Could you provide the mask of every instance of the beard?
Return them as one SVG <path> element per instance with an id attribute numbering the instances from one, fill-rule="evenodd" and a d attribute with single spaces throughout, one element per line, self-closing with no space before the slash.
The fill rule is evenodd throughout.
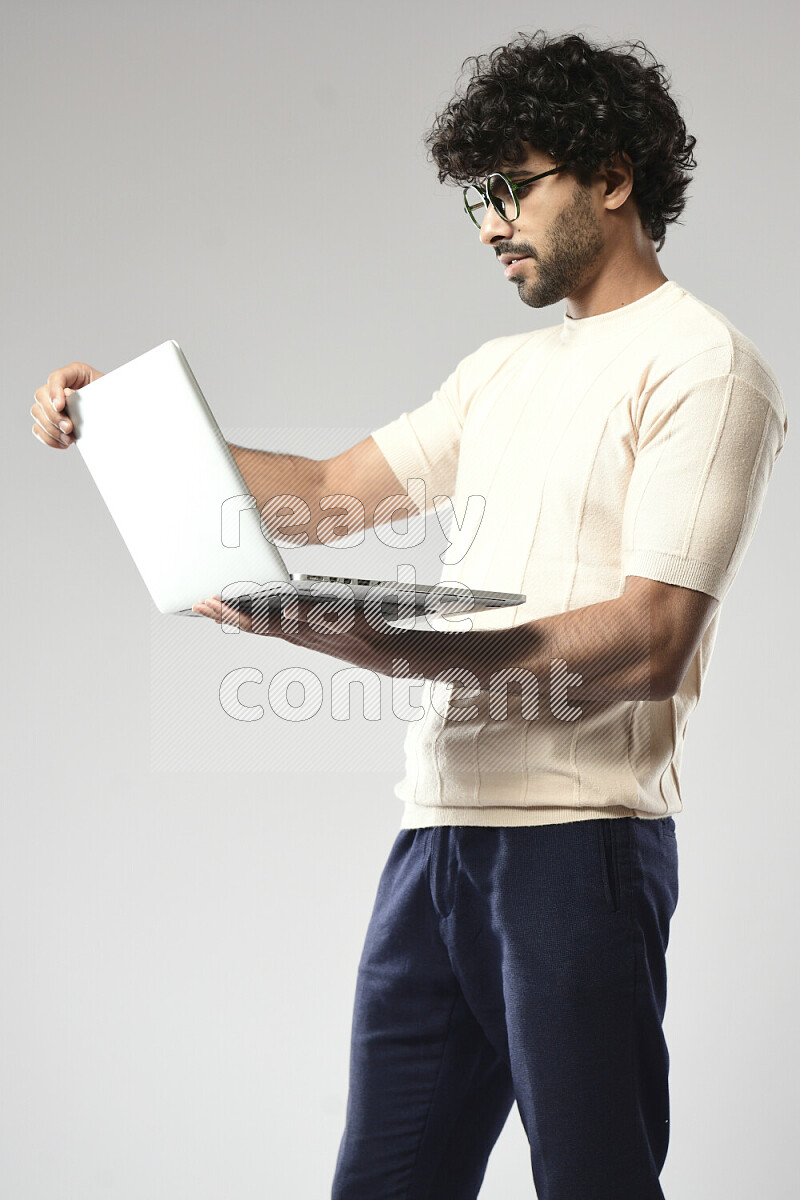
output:
<path id="1" fill-rule="evenodd" d="M 527 269 L 529 276 L 521 274 L 513 278 L 518 287 L 520 299 L 529 307 L 540 308 L 549 306 L 569 296 L 585 281 L 590 270 L 602 253 L 605 243 L 588 190 L 576 185 L 573 200 L 555 218 L 548 232 L 544 252 L 539 255 L 530 254 L 535 266 Z"/>

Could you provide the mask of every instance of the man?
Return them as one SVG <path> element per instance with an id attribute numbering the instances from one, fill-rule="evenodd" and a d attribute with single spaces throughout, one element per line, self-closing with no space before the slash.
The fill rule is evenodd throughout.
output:
<path id="1" fill-rule="evenodd" d="M 438 117 L 427 139 L 440 176 L 466 186 L 465 211 L 528 307 L 541 308 L 566 299 L 562 324 L 486 342 L 462 361 L 428 403 L 397 418 L 342 455 L 322 462 L 231 447 L 260 508 L 281 492 L 300 494 L 317 516 L 321 496 L 356 494 L 368 512 L 413 476 L 425 479 L 427 496 L 451 495 L 458 513 L 472 494 L 487 501 L 479 529 L 456 539 L 456 577 L 469 585 L 526 593 L 518 609 L 476 615 L 466 634 L 375 629 L 361 616 L 340 629 L 304 619 L 293 632 L 259 617 L 239 617 L 214 597 L 195 609 L 390 675 L 403 660 L 411 676 L 425 677 L 425 715 L 407 734 L 403 824 L 382 875 L 359 969 L 353 1020 L 349 1104 L 333 1188 L 334 1200 L 465 1200 L 477 1196 L 492 1149 L 515 1099 L 528 1137 L 538 1200 L 657 1200 L 669 1137 L 668 1052 L 663 1034 L 669 925 L 679 897 L 674 813 L 682 811 L 679 772 L 686 722 L 701 693 L 723 601 L 752 536 L 788 425 L 778 381 L 756 347 L 724 318 L 663 274 L 658 259 L 667 228 L 683 211 L 693 144 L 659 70 L 616 48 L 597 48 L 578 35 L 550 40 L 540 31 L 476 60 L 470 84 Z M 34 434 L 48 446 L 71 444 L 71 425 L 59 433 L 65 392 L 99 376 L 84 363 L 55 371 L 36 393 Z M 491 702 L 497 676 L 514 682 L 503 707 Z"/>

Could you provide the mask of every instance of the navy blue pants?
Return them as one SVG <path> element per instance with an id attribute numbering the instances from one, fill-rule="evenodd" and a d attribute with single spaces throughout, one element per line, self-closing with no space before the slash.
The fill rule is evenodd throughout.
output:
<path id="1" fill-rule="evenodd" d="M 670 920 L 678 901 L 678 860 L 674 821 L 667 819 L 605 818 L 551 825 L 518 827 L 440 827 L 400 831 L 383 871 L 357 975 L 346 1121 L 333 1183 L 332 1200 L 471 1200 L 479 1194 L 490 1153 L 515 1100 L 529 1143 L 537 1200 L 664 1200 L 659 1180 L 669 1140 L 668 1052 L 662 1028 L 666 999 L 666 952 Z"/>

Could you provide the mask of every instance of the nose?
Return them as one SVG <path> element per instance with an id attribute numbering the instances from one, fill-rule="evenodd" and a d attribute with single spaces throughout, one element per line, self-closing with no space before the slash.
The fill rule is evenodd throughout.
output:
<path id="1" fill-rule="evenodd" d="M 498 237 L 505 240 L 513 236 L 514 225 L 500 216 L 493 206 L 489 204 L 480 227 L 479 235 L 481 243 L 489 245 Z"/>

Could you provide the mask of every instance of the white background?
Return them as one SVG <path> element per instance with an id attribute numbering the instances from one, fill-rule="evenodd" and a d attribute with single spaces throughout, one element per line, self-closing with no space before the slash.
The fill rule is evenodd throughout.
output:
<path id="1" fill-rule="evenodd" d="M 214 624 L 159 617 L 76 451 L 50 452 L 30 435 L 32 394 L 53 369 L 79 358 L 106 372 L 172 337 L 180 343 L 225 433 L 264 430 L 271 448 L 309 454 L 325 429 L 325 457 L 429 398 L 461 358 L 490 337 L 560 323 L 564 308 L 526 309 L 460 210 L 460 192 L 438 185 L 421 137 L 450 95 L 463 60 L 539 27 L 608 42 L 641 38 L 671 73 L 673 93 L 698 144 L 689 204 L 659 255 L 664 274 L 728 317 L 765 355 L 782 383 L 791 427 L 752 546 L 724 607 L 711 670 L 687 737 L 678 828 L 681 896 L 671 932 L 666 1033 L 671 1055 L 671 1146 L 661 1181 L 669 1200 L 794 1200 L 797 1184 L 795 1118 L 798 1109 L 796 892 L 798 840 L 795 695 L 797 432 L 792 435 L 796 369 L 797 20 L 782 2 L 704 10 L 684 0 L 659 8 L 612 0 L 601 8 L 583 3 L 236 3 L 4 3 L 2 37 L 4 485 L 6 589 L 3 796 L 0 812 L 0 1191 L 12 1200 L 217 1200 L 327 1196 L 344 1121 L 350 1022 L 356 969 L 381 869 L 399 827 L 403 724 L 363 727 L 360 754 L 308 721 L 303 754 L 290 761 L 255 723 L 241 760 L 189 770 L 190 757 L 153 767 L 152 667 L 176 664 L 169 682 L 190 713 L 208 706 L 222 634 Z M 482 1198 L 512 1200 L 533 1195 L 527 1144 L 515 1109 L 491 1157 Z M 251 638 L 246 657 L 269 677 L 279 661 L 274 641 Z M 358 573 L 371 573 L 380 560 L 369 550 Z M 130 412 L 130 438 L 146 436 Z"/>

